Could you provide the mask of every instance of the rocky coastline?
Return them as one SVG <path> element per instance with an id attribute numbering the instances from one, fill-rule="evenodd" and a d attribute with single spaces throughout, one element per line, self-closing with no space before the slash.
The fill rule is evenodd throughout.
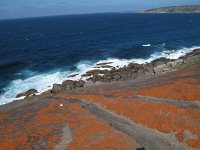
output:
<path id="1" fill-rule="evenodd" d="M 183 150 L 194 149 L 200 149 L 200 134 L 199 130 L 200 124 L 200 59 L 200 49 L 197 49 L 175 60 L 161 58 L 145 64 L 138 64 L 130 63 L 122 68 L 102 68 L 102 66 L 111 66 L 112 62 L 95 65 L 100 67 L 83 74 L 85 81 L 81 80 L 75 81 L 71 80 L 67 80 L 60 84 L 54 84 L 52 89 L 39 95 L 35 89 L 31 89 L 26 92 L 19 94 L 18 97 L 24 96 L 25 98 L 21 100 L 17 100 L 7 104 L 0 106 L 0 149 L 5 150 L 64 150 L 68 149 L 73 150 L 94 150 L 98 149 L 109 150 L 166 150 L 179 149 Z"/>
<path id="2" fill-rule="evenodd" d="M 177 59 L 168 59 L 163 57 L 152 61 L 149 63 L 142 64 L 134 63 L 129 63 L 128 65 L 121 68 L 113 67 L 109 65 L 113 63 L 111 62 L 96 64 L 96 65 L 93 70 L 88 71 L 80 77 L 83 77 L 87 79 L 85 81 L 80 79 L 79 81 L 69 80 L 64 81 L 62 84 L 54 84 L 52 89 L 47 92 L 54 93 L 58 93 L 62 92 L 66 90 L 80 88 L 87 86 L 95 85 L 96 83 L 100 84 L 113 82 L 120 81 L 132 80 L 136 79 L 163 74 L 181 69 L 185 67 L 199 65 L 200 61 L 200 49 L 194 49 L 193 51 L 182 56 Z M 32 89 L 28 90 L 28 91 L 21 93 L 16 96 L 16 98 L 23 96 L 27 98 L 36 94 L 38 90 Z M 74 77 L 79 74 L 75 74 L 70 76 L 68 77 Z"/>

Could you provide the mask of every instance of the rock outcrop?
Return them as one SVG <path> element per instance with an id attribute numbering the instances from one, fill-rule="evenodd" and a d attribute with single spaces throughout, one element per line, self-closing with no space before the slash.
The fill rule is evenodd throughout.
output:
<path id="1" fill-rule="evenodd" d="M 15 97 L 17 98 L 25 96 L 25 98 L 27 98 L 37 93 L 37 90 L 33 89 L 30 89 L 27 91 L 19 94 Z"/>
<path id="2" fill-rule="evenodd" d="M 62 87 L 65 89 L 73 89 L 77 88 L 84 87 L 85 81 L 81 80 L 77 81 L 69 80 L 67 80 L 62 83 Z"/>
<path id="3" fill-rule="evenodd" d="M 52 93 L 58 93 L 62 91 L 64 91 L 64 87 L 60 84 L 54 84 L 52 89 L 51 92 Z"/>

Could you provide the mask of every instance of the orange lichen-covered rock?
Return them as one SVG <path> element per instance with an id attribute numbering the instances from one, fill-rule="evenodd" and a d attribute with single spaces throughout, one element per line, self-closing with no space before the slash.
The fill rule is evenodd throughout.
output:
<path id="1" fill-rule="evenodd" d="M 95 92 L 95 94 L 110 95 L 114 97 L 120 97 L 129 96 L 133 96 L 134 95 L 134 91 L 130 89 L 122 89 L 118 90 L 108 90 L 110 91 L 106 90 L 108 91 L 102 90 L 104 91 L 99 91 Z"/>
<path id="2" fill-rule="evenodd" d="M 176 75 L 176 77 L 189 77 L 194 76 L 199 74 L 199 72 L 197 71 L 189 71 L 187 72 L 183 72 Z"/>
<path id="3" fill-rule="evenodd" d="M 101 104 L 105 109 L 116 112 L 117 114 L 125 116 L 132 119 L 136 123 L 144 125 L 150 128 L 156 129 L 162 132 L 169 133 L 174 132 L 172 133 L 176 133 L 176 135 L 177 139 L 182 142 L 186 140 L 189 146 L 196 148 L 200 148 L 197 143 L 200 142 L 200 129 L 199 131 L 200 124 L 198 120 L 200 117 L 200 110 L 187 109 L 179 108 L 178 107 L 167 104 L 158 103 L 152 102 L 147 102 L 143 100 L 138 99 L 138 100 L 134 99 L 114 98 L 107 98 L 94 95 L 86 94 L 82 94 L 84 95 L 68 95 L 68 97 L 70 97 L 74 99 L 81 99 L 96 104 Z M 197 138 L 195 139 L 191 139 L 189 138 L 184 136 L 184 131 L 185 131 L 188 130 L 193 134 L 197 136 Z"/>
<path id="4" fill-rule="evenodd" d="M 97 90 L 93 87 L 65 91 L 55 95 L 51 93 L 47 92 L 40 96 L 33 97 L 34 101 L 28 101 L 24 100 L 22 104 L 12 109 L 4 109 L 0 108 L 0 150 L 8 150 L 23 149 L 27 150 L 36 149 L 56 149 L 87 150 L 94 150 L 98 149 L 103 150 L 132 150 L 141 147 L 135 141 L 135 136 L 141 138 L 141 136 L 136 134 L 134 136 L 123 130 L 124 124 L 120 124 L 120 130 L 116 126 L 117 123 L 121 123 L 125 120 L 131 121 L 129 125 L 140 126 L 148 132 L 159 133 L 157 136 L 163 140 L 160 134 L 165 135 L 169 133 L 173 140 L 185 146 L 186 144 L 190 148 L 200 149 L 200 111 L 199 107 L 200 95 L 200 84 L 199 71 L 195 70 L 190 72 L 183 72 L 164 76 L 151 80 L 146 83 L 142 82 L 132 86 L 133 82 L 128 83 L 127 87 L 123 88 L 111 84 L 106 89 L 98 87 Z M 117 121 L 110 122 L 110 115 L 119 118 Z M 152 137 L 147 132 L 148 138 L 144 138 L 144 143 Z M 102 117 L 100 112 L 106 113 Z M 97 108 L 100 110 L 95 114 Z M 136 138 L 140 144 L 143 143 Z M 121 118 L 125 119 L 120 122 Z M 122 85 L 125 86 L 127 82 Z M 167 100 L 160 98 L 167 98 Z M 173 143 L 168 142 L 169 145 Z"/>
<path id="5" fill-rule="evenodd" d="M 145 87 L 138 90 L 139 91 L 138 94 L 140 95 L 147 96 L 151 96 L 161 98 L 165 98 L 178 100 L 191 101 L 200 101 L 200 83 L 200 79 L 186 78 L 187 79 L 183 78 L 185 79 L 181 79 L 172 83 L 168 83 L 154 86 L 150 87 Z"/>
<path id="6" fill-rule="evenodd" d="M 10 114 L 9 118 L 3 117 L 3 114 L 1 114 L 0 121 L 2 122 L 0 126 L 1 129 L 0 134 L 0 150 L 31 149 L 54 149 L 60 147 L 65 148 L 69 147 L 71 149 L 76 150 L 83 149 L 87 150 L 91 150 L 99 148 L 104 149 L 110 149 L 129 150 L 136 149 L 137 145 L 135 142 L 126 135 L 115 130 L 111 127 L 105 122 L 97 118 L 88 111 L 78 104 L 73 104 L 66 101 L 57 100 L 53 100 L 49 102 L 46 102 L 46 106 L 44 105 L 37 105 L 36 108 L 33 104 L 34 110 L 31 110 L 31 106 L 22 108 L 29 110 L 26 114 L 22 114 L 24 110 L 19 109 L 17 113 Z M 6 118 L 10 121 L 5 121 Z"/>

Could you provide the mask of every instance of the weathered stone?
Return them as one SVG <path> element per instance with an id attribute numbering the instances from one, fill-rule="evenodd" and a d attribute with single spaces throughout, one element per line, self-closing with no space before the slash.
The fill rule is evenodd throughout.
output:
<path id="1" fill-rule="evenodd" d="M 101 63 L 95 65 L 97 66 L 106 65 L 114 63 L 112 62 L 105 62 L 107 63 Z"/>
<path id="2" fill-rule="evenodd" d="M 65 89 L 73 89 L 81 87 L 84 87 L 85 81 L 81 80 L 77 81 L 69 80 L 67 80 L 62 83 L 62 87 Z"/>
<path id="3" fill-rule="evenodd" d="M 85 82 L 86 81 L 80 80 L 75 83 L 75 87 L 84 87 Z"/>
<path id="4" fill-rule="evenodd" d="M 73 75 L 68 76 L 68 78 L 74 77 L 80 74 L 71 74 Z"/>
<path id="5" fill-rule="evenodd" d="M 75 88 L 75 84 L 76 82 L 72 80 L 67 80 L 63 82 L 62 85 L 65 89 L 74 89 Z"/>
<path id="6" fill-rule="evenodd" d="M 157 67 L 157 66 L 166 64 L 171 60 L 163 57 L 152 61 L 151 64 L 154 66 L 152 67 Z"/>
<path id="7" fill-rule="evenodd" d="M 159 66 L 153 68 L 153 69 L 155 73 L 155 74 L 162 73 L 166 72 L 170 70 L 170 67 L 168 65 L 164 64 L 163 65 L 159 65 Z"/>
<path id="8" fill-rule="evenodd" d="M 32 95 L 36 94 L 37 92 L 38 91 L 34 89 L 30 89 L 27 91 L 19 94 L 15 97 L 17 98 L 25 96 L 26 98 L 31 96 Z"/>
<path id="9" fill-rule="evenodd" d="M 183 63 L 183 59 L 176 59 L 178 60 L 171 61 L 166 64 L 171 67 L 176 67 L 178 65 Z"/>
<path id="10" fill-rule="evenodd" d="M 87 77 L 100 74 L 105 74 L 109 72 L 110 71 L 106 70 L 94 69 L 96 70 L 91 70 L 82 75 L 82 77 Z"/>
<path id="11" fill-rule="evenodd" d="M 51 93 L 58 93 L 64 90 L 64 87 L 60 84 L 53 84 L 53 89 L 52 87 Z"/>
<path id="12" fill-rule="evenodd" d="M 142 65 L 135 63 L 129 63 L 128 66 L 128 68 L 137 70 L 141 68 L 142 66 Z"/>

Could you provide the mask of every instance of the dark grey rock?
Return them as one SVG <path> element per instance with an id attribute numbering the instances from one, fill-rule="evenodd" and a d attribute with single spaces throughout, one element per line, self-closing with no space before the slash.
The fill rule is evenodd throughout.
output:
<path id="1" fill-rule="evenodd" d="M 52 87 L 51 93 L 58 93 L 64 90 L 64 87 L 60 84 L 53 84 L 53 89 Z"/>
<path id="2" fill-rule="evenodd" d="M 32 95 L 36 94 L 37 92 L 38 91 L 34 89 L 30 89 L 27 91 L 19 94 L 15 97 L 18 98 L 23 96 L 27 97 L 26 98 L 31 96 Z"/>
<path id="3" fill-rule="evenodd" d="M 152 64 L 153 67 L 157 67 L 157 66 L 166 64 L 171 60 L 163 57 L 152 61 L 150 64 Z"/>
<path id="4" fill-rule="evenodd" d="M 65 89 L 75 89 L 75 81 L 71 80 L 67 80 L 63 82 L 62 85 Z"/>

